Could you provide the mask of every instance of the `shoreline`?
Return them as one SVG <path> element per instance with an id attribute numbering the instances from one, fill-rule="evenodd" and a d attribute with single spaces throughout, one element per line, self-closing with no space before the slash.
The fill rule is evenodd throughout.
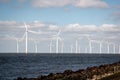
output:
<path id="1" fill-rule="evenodd" d="M 80 69 L 76 71 L 68 70 L 66 70 L 62 73 L 51 73 L 46 76 L 45 75 L 41 75 L 36 78 L 23 78 L 19 77 L 16 79 L 14 80 L 99 80 L 105 77 L 107 77 L 113 75 L 117 73 L 120 73 L 120 61 L 115 63 L 110 64 L 106 64 L 98 66 L 89 67 L 85 69 Z"/>

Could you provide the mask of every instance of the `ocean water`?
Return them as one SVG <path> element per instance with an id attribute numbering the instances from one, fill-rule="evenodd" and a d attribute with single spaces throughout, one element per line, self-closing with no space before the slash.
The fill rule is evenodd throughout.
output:
<path id="1" fill-rule="evenodd" d="M 27 55 L 20 53 L 22 54 L 5 53 L 1 53 L 0 56 L 0 80 L 12 80 L 17 78 L 18 77 L 38 77 L 40 75 L 46 75 L 50 73 L 53 73 L 62 72 L 67 69 L 71 69 L 71 70 L 75 71 L 79 69 L 84 69 L 88 67 L 94 66 L 98 66 L 102 64 L 107 64 L 120 61 L 120 54 L 40 54 L 32 53 Z"/>

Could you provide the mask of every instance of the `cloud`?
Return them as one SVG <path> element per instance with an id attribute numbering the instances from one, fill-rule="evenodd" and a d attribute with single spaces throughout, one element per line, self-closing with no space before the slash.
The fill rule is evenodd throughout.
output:
<path id="1" fill-rule="evenodd" d="M 99 38 L 98 37 L 102 39 L 102 38 L 109 39 L 110 37 L 114 38 L 115 36 L 116 40 L 119 40 L 120 32 L 120 27 L 119 25 L 109 24 L 103 24 L 99 26 L 95 25 L 82 25 L 78 23 L 65 25 L 66 26 L 61 27 L 58 25 L 45 23 L 45 22 L 34 21 L 32 22 L 28 22 L 25 24 L 30 25 L 28 29 L 32 31 L 35 31 L 35 33 L 38 32 L 40 33 L 40 35 L 32 34 L 32 33 L 28 35 L 31 36 L 33 38 L 40 38 L 37 36 L 41 36 L 42 38 L 46 37 L 44 38 L 51 38 L 51 36 L 56 34 L 60 29 L 61 31 L 61 32 L 60 36 L 64 38 L 66 38 L 73 39 L 71 38 L 76 37 L 82 35 L 89 35 L 95 38 Z M 14 35 L 20 37 L 24 34 L 25 30 L 24 23 L 13 21 L 0 21 L 0 32 L 1 36 L 3 36 L 7 34 L 8 35 Z"/>
<path id="2" fill-rule="evenodd" d="M 14 21 L 0 21 L 0 29 L 8 29 L 12 28 L 10 29 L 15 28 L 25 28 L 23 21 L 22 23 Z M 28 27 L 29 28 L 39 28 L 47 26 L 47 24 L 42 22 L 33 21 L 33 22 L 26 23 L 26 24 Z"/>
<path id="3" fill-rule="evenodd" d="M 38 21 L 34 21 L 32 22 L 28 22 L 26 23 L 29 29 L 43 29 L 47 31 L 47 30 L 51 31 L 55 30 L 58 31 L 60 29 L 64 31 L 65 32 L 71 32 L 69 31 L 74 32 L 94 32 L 105 31 L 103 32 L 107 31 L 105 32 L 111 32 L 112 30 L 112 32 L 116 31 L 114 32 L 119 31 L 120 31 L 120 26 L 113 24 L 103 24 L 99 26 L 93 25 L 81 25 L 78 23 L 65 25 L 64 27 L 60 27 L 59 25 L 52 24 L 48 23 L 50 24 L 43 22 Z M 9 21 L 0 21 L 0 30 L 7 29 L 17 29 L 20 28 L 18 29 L 22 28 L 21 29 L 25 28 L 25 27 L 23 22 Z"/>
<path id="4" fill-rule="evenodd" d="M 99 0 L 63 0 L 65 1 L 59 0 L 32 0 L 32 6 L 37 7 L 43 8 L 46 7 L 62 7 L 70 5 L 77 7 L 84 8 L 94 7 L 95 8 L 108 8 L 109 6 L 105 1 Z"/>
<path id="5" fill-rule="evenodd" d="M 70 35 L 74 37 L 77 36 L 75 37 L 82 35 L 80 36 L 84 35 L 88 35 L 92 37 L 92 38 L 107 39 L 111 38 L 112 37 L 113 38 L 114 37 L 118 38 L 115 40 L 119 39 L 118 40 L 120 39 L 118 36 L 120 36 L 120 26 L 112 24 L 103 24 L 99 26 L 93 25 L 81 25 L 77 23 L 75 24 L 70 24 L 65 26 L 63 30 L 63 32 L 65 32 L 64 36 L 65 35 L 67 34 L 68 37 Z"/>
<path id="6" fill-rule="evenodd" d="M 62 7 L 66 5 L 70 4 L 70 0 L 63 0 L 65 1 L 59 0 L 32 0 L 32 5 L 35 7 Z"/>
<path id="7" fill-rule="evenodd" d="M 49 25 L 49 30 L 58 30 L 60 28 L 56 25 Z"/>
<path id="8" fill-rule="evenodd" d="M 73 4 L 74 6 L 84 8 L 94 7 L 99 8 L 108 8 L 108 4 L 101 0 L 78 0 L 74 3 L 76 4 Z"/>
<path id="9" fill-rule="evenodd" d="M 117 25 L 111 24 L 102 24 L 104 25 L 100 26 L 100 28 L 102 31 L 111 32 L 115 32 L 120 31 L 119 27 Z"/>
<path id="10" fill-rule="evenodd" d="M 0 21 L 0 30 L 7 30 L 17 28 L 21 28 L 21 24 L 16 22 L 17 21 Z"/>
<path id="11" fill-rule="evenodd" d="M 31 22 L 26 25 L 29 25 L 29 28 L 42 28 L 48 25 L 47 23 L 37 21 Z"/>
<path id="12" fill-rule="evenodd" d="M 97 31 L 97 29 L 96 25 L 81 25 L 77 23 L 75 24 L 70 24 L 65 27 L 65 31 L 80 31 L 84 32 L 85 30 L 85 32 L 90 31 Z"/>

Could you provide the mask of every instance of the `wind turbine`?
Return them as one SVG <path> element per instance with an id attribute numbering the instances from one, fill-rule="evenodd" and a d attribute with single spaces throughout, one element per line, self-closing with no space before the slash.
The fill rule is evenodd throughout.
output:
<path id="1" fill-rule="evenodd" d="M 19 53 L 19 39 L 13 36 L 14 37 L 6 36 L 11 39 L 16 40 L 16 52 Z"/>
<path id="2" fill-rule="evenodd" d="M 62 42 L 61 47 L 61 53 L 63 53 L 64 47 L 64 43 L 62 38 L 61 40 L 61 44 Z"/>
<path id="3" fill-rule="evenodd" d="M 73 52 L 73 45 L 71 43 L 70 48 L 72 54 Z"/>
<path id="4" fill-rule="evenodd" d="M 17 43 L 16 48 L 17 46 L 17 53 L 19 53 L 19 43 L 18 38 L 15 38 Z"/>
<path id="5" fill-rule="evenodd" d="M 38 46 L 37 45 L 38 41 L 32 38 L 28 39 L 31 40 L 35 43 L 34 44 L 35 53 L 38 53 Z"/>
<path id="6" fill-rule="evenodd" d="M 56 53 L 58 53 L 59 49 L 59 40 L 61 40 L 61 37 L 59 36 L 61 32 L 61 31 L 60 29 L 56 35 L 54 35 L 52 36 L 56 38 Z"/>
<path id="7" fill-rule="evenodd" d="M 89 53 L 92 53 L 92 42 L 90 38 L 90 35 L 86 34 L 83 34 L 82 37 L 86 37 L 89 42 L 88 44 L 89 46 Z"/>
<path id="8" fill-rule="evenodd" d="M 102 53 L 102 42 L 98 43 L 100 44 L 100 53 Z"/>
<path id="9" fill-rule="evenodd" d="M 28 28 L 26 24 L 27 23 L 24 23 L 26 31 L 25 32 L 25 37 L 26 35 L 25 42 L 25 52 L 27 55 L 28 51 Z"/>
<path id="10" fill-rule="evenodd" d="M 52 53 L 52 41 L 51 39 L 49 47 L 50 53 Z"/>
<path id="11" fill-rule="evenodd" d="M 87 46 L 85 49 L 85 53 L 87 53 Z"/>
<path id="12" fill-rule="evenodd" d="M 35 45 L 36 53 L 38 53 L 38 49 L 37 42 L 35 40 Z"/>
<path id="13" fill-rule="evenodd" d="M 92 42 L 89 35 L 85 35 L 86 39 L 87 38 L 89 42 L 89 53 L 92 53 Z"/>
<path id="14" fill-rule="evenodd" d="M 18 38 L 14 37 L 13 38 L 15 41 L 16 39 L 16 52 L 19 53 L 19 42 Z"/>
<path id="15" fill-rule="evenodd" d="M 38 53 L 38 47 L 37 43 L 39 43 L 35 40 L 34 39 L 35 47 L 35 52 Z"/>
<path id="16" fill-rule="evenodd" d="M 92 53 L 92 43 L 90 39 L 89 42 L 89 53 Z"/>
<path id="17" fill-rule="evenodd" d="M 75 50 L 77 54 L 78 52 L 78 50 L 81 50 L 77 48 L 80 48 L 80 46 L 78 46 L 78 40 L 82 39 L 80 38 L 82 37 L 78 38 L 77 38 L 75 42 L 75 47 L 76 45 Z"/>
<path id="18" fill-rule="evenodd" d="M 115 54 L 115 44 L 113 44 L 113 50 Z"/>
<path id="19" fill-rule="evenodd" d="M 76 53 L 78 53 L 78 42 L 77 39 L 75 43 L 77 44 L 75 44 L 76 46 Z"/>
<path id="20" fill-rule="evenodd" d="M 99 44 L 99 53 L 102 53 L 102 42 L 100 41 L 95 40 L 91 40 L 91 41 Z"/>
<path id="21" fill-rule="evenodd" d="M 107 42 L 107 49 L 108 51 L 106 52 L 110 53 L 109 50 L 110 52 L 109 42 Z"/>

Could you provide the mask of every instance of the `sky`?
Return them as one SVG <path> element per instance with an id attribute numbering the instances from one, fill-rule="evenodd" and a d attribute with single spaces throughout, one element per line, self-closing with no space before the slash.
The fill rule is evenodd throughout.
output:
<path id="1" fill-rule="evenodd" d="M 102 52 L 105 53 L 107 52 L 107 44 L 109 41 L 110 52 L 112 53 L 114 52 L 113 48 L 113 44 L 115 44 L 115 50 L 117 54 L 119 52 L 120 38 L 119 39 L 120 33 L 120 0 L 0 0 L 0 53 L 5 52 L 3 53 L 10 52 L 16 52 L 16 38 L 20 40 L 19 43 L 19 52 L 25 52 L 25 39 L 21 40 L 25 32 L 25 27 L 24 23 L 26 23 L 28 27 L 32 32 L 28 32 L 28 52 L 35 52 L 35 43 L 33 42 L 37 41 L 38 48 L 38 52 L 41 53 L 45 52 L 43 53 L 49 52 L 49 48 L 51 40 L 52 40 L 52 52 L 55 52 L 56 42 L 56 36 L 60 29 L 61 30 L 60 37 L 63 40 L 59 40 L 59 52 L 61 52 L 61 48 L 62 44 L 64 44 L 64 48 L 63 52 L 69 53 L 71 50 L 70 51 L 70 46 L 74 46 L 72 51 L 75 52 L 76 40 L 78 40 L 79 49 L 77 50 L 83 53 L 86 52 L 84 51 L 89 52 L 89 46 L 88 48 L 89 39 L 91 40 L 95 40 L 99 42 L 102 42 Z M 93 41 L 92 45 L 92 49 L 94 53 L 99 53 L 99 44 Z"/>

